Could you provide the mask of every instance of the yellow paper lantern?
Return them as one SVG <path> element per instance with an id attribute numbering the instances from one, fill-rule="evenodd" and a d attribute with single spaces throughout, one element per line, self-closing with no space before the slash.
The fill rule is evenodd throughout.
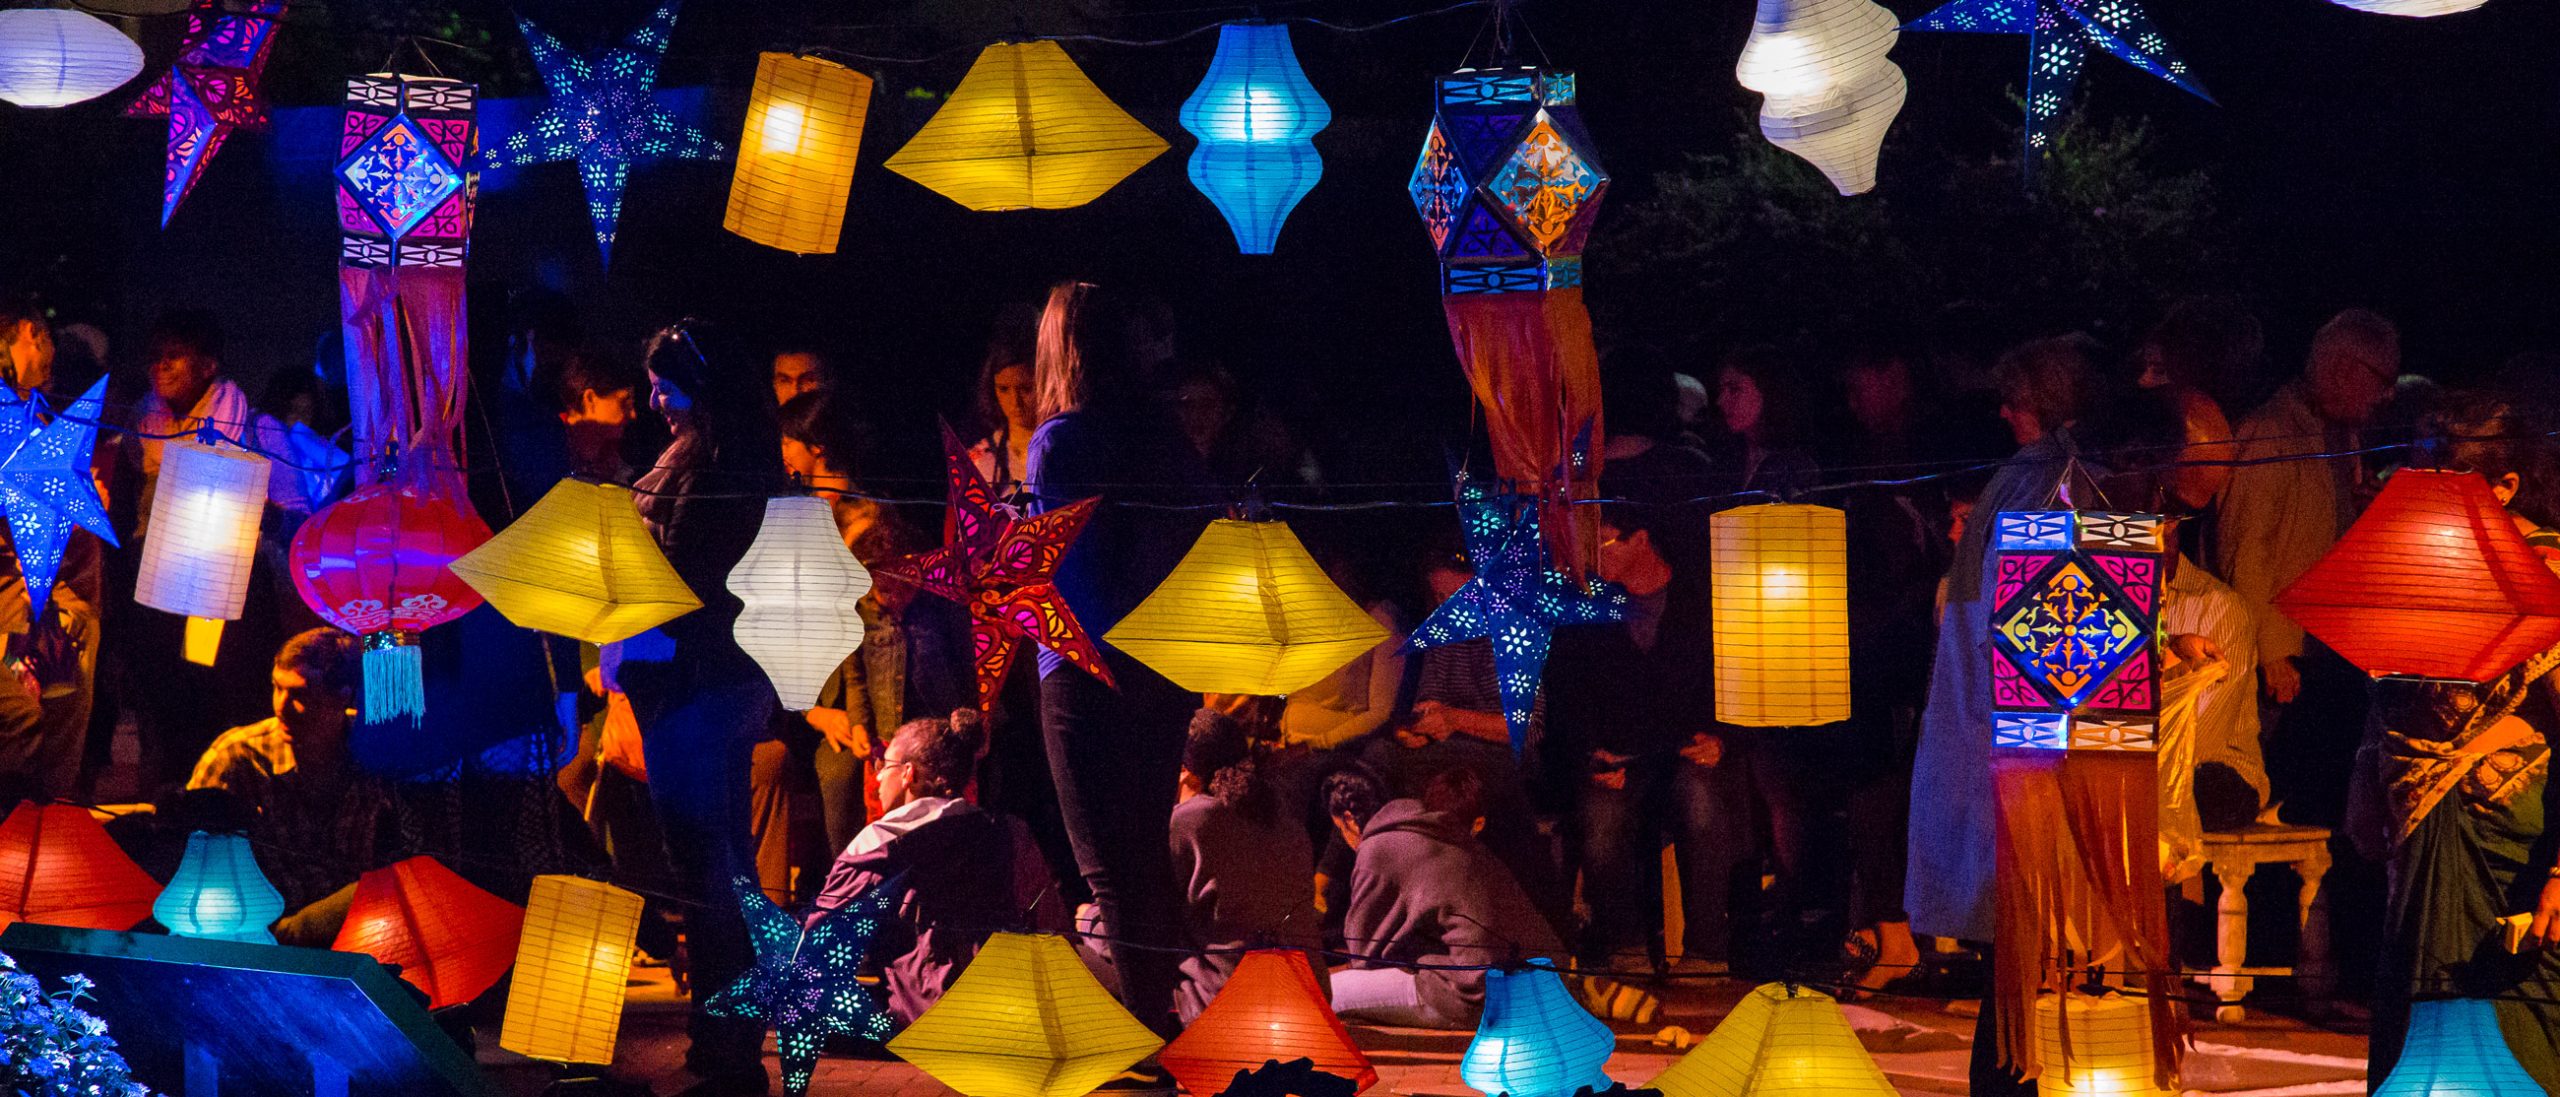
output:
<path id="1" fill-rule="evenodd" d="M 997 43 L 984 49 L 945 104 L 907 144 L 885 162 L 887 167 L 975 211 L 1073 208 L 1090 202 L 1167 149 L 1167 142 L 1116 106 L 1053 41 Z"/>
<path id="2" fill-rule="evenodd" d="M 241 617 L 255 557 L 271 465 L 265 457 L 225 444 L 205 444 L 189 439 L 171 441 L 165 449 L 143 547 L 135 595 L 141 604 L 189 617 L 185 658 L 211 666 L 220 637 L 220 622 Z"/>
<path id="3" fill-rule="evenodd" d="M 1891 11 L 1869 0 L 1759 0 L 1753 30 L 1737 64 L 1737 82 L 1766 96 L 1759 122 L 1765 136 L 1775 145 L 1816 165 L 1843 196 L 1872 191 L 1882 141 L 1908 95 L 1905 75 L 1886 55 L 1898 38 L 1899 20 Z"/>
<path id="4" fill-rule="evenodd" d="M 1859 1041 L 1835 999 L 1819 992 L 1772 983 L 1755 988 L 1700 1044 L 1646 1086 L 1670 1097 L 1891 1097 L 1897 1093 Z"/>
<path id="5" fill-rule="evenodd" d="M 1835 723 L 1850 716 L 1850 675 L 1846 578 L 1845 515 L 1835 508 L 1774 503 L 1730 509 L 1711 517 L 1716 716 L 1740 726 L 1795 727 Z"/>
<path id="6" fill-rule="evenodd" d="M 1388 638 L 1387 632 L 1326 576 L 1285 523 L 1219 520 L 1212 523 L 1164 582 L 1105 635 L 1103 639 L 1188 691 L 1281 696 L 1308 687 Z"/>
<path id="7" fill-rule="evenodd" d="M 2038 1084 L 2041 1097 L 2167 1097 L 2172 1091 L 2155 1086 L 2153 1048 L 2149 1011 L 2143 1000 L 2112 994 L 2096 996 L 2074 993 L 2041 996 L 2036 1003 L 2036 1034 L 2042 1066 Z"/>
<path id="8" fill-rule="evenodd" d="M 1081 1097 L 1161 1046 L 1162 1040 L 1131 1016 L 1091 975 L 1068 942 L 1060 936 L 995 933 L 941 999 L 887 1045 L 892 1052 L 965 1097 Z"/>
<path id="9" fill-rule="evenodd" d="M 450 565 L 451 570 L 518 626 L 598 644 L 616 643 L 701 607 L 701 603 L 670 564 L 644 524 L 627 488 L 565 479 L 503 531 Z"/>
<path id="10" fill-rule="evenodd" d="M 757 243 L 802 254 L 832 254 L 837 248 L 873 82 L 868 76 L 832 61 L 786 53 L 761 53 L 724 219 L 724 228 Z"/>
<path id="11" fill-rule="evenodd" d="M 524 918 L 500 1040 L 501 1047 L 532 1058 L 561 1062 L 607 1064 L 613 1057 L 643 902 L 640 896 L 607 884 L 570 876 L 548 875 L 534 877 Z"/>

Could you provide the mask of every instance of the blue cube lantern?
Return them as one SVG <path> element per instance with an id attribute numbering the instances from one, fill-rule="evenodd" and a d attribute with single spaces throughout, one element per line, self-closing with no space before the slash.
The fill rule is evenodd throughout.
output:
<path id="1" fill-rule="evenodd" d="M 1285 23 L 1232 23 L 1222 26 L 1218 46 L 1207 75 L 1180 109 L 1180 124 L 1200 140 L 1189 161 L 1189 177 L 1227 219 L 1242 254 L 1271 254 L 1285 219 L 1322 176 L 1322 160 L 1310 139 L 1331 123 L 1331 111 L 1307 79 L 1297 59 Z"/>

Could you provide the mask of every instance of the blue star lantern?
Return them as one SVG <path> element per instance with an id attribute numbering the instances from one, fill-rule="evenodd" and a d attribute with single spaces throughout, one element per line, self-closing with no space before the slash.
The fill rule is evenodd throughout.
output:
<path id="1" fill-rule="evenodd" d="M 62 414 L 45 422 L 39 398 L 19 400 L 0 387 L 0 510 L 5 512 L 11 542 L 33 615 L 41 618 L 74 528 L 86 528 L 113 545 L 117 542 L 89 471 L 106 383 L 103 377 Z"/>
<path id="2" fill-rule="evenodd" d="M 1405 647 L 1409 653 L 1480 638 L 1490 641 L 1506 723 L 1516 754 L 1524 749 L 1554 626 L 1623 621 L 1630 603 L 1625 592 L 1613 584 L 1595 583 L 1587 588 L 1550 567 L 1540 531 L 1536 501 L 1516 496 L 1495 496 L 1460 475 L 1457 492 L 1468 558 L 1476 574 L 1414 630 Z"/>
<path id="3" fill-rule="evenodd" d="M 525 19 L 518 20 L 552 101 L 526 128 L 483 150 L 475 166 L 496 169 L 567 160 L 576 160 L 602 256 L 609 264 L 630 164 L 663 159 L 717 159 L 726 155 L 725 147 L 696 128 L 681 123 L 652 99 L 657 72 L 677 16 L 678 0 L 667 0 L 620 45 L 594 56 L 572 53 L 555 37 Z"/>
<path id="4" fill-rule="evenodd" d="M 2167 42 L 2137 0 L 1953 0 L 1903 27 L 1910 31 L 2024 35 L 2029 39 L 2030 70 L 2026 104 L 2025 171 L 2032 180 L 2044 154 L 2050 150 L 2055 123 L 2069 100 L 2092 45 L 2212 103 L 2212 99 Z"/>
<path id="5" fill-rule="evenodd" d="M 890 1035 L 891 1018 L 855 976 L 886 914 L 889 899 L 903 888 L 900 880 L 885 881 L 805 928 L 800 921 L 771 903 L 751 876 L 739 875 L 733 883 L 746 918 L 756 957 L 754 967 L 734 984 L 703 1003 L 712 1015 L 764 1020 L 775 1029 L 786 1092 L 793 1097 L 806 1095 L 820 1047 L 829 1036 L 844 1033 L 882 1041 Z"/>

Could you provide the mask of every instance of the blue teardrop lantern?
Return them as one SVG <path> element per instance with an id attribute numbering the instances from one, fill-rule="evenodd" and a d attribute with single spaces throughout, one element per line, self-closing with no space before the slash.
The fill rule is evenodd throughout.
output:
<path id="1" fill-rule="evenodd" d="M 1205 79 L 1181 107 L 1180 123 L 1200 140 L 1189 160 L 1189 177 L 1226 217 L 1243 254 L 1270 254 L 1285 218 L 1322 176 L 1322 160 L 1310 138 L 1331 123 L 1331 111 L 1309 83 L 1295 55 L 1285 23 L 1232 23 L 1222 26 L 1218 47 Z"/>
<path id="2" fill-rule="evenodd" d="M 2523 1097 L 2544 1092 L 2518 1060 L 2502 1035 L 2493 1001 L 2461 998 L 2415 1002 L 2401 1058 L 2374 1097 Z"/>
<path id="3" fill-rule="evenodd" d="M 1459 1073 L 1464 1084 L 1491 1097 L 1569 1097 L 1584 1088 L 1605 1089 L 1612 1083 L 1602 1070 L 1616 1046 L 1612 1031 L 1577 1002 L 1552 965 L 1535 960 L 1530 967 L 1516 971 L 1486 972 L 1483 1013 L 1477 1033 L 1463 1056 Z"/>
<path id="4" fill-rule="evenodd" d="M 180 866 L 153 905 L 153 915 L 172 935 L 254 943 L 275 943 L 267 927 L 286 913 L 283 898 L 261 872 L 247 839 L 238 834 L 197 831 L 190 834 Z"/>

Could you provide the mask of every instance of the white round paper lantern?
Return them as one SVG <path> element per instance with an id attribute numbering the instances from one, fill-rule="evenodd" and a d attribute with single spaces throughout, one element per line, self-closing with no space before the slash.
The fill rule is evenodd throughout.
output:
<path id="1" fill-rule="evenodd" d="M 1736 67 L 1737 78 L 1744 87 L 1765 94 L 1760 128 L 1773 144 L 1814 164 L 1844 196 L 1872 190 L 1883 137 L 1904 103 L 1908 85 L 1900 69 L 1886 57 L 1898 38 L 1898 21 L 1890 11 L 1868 0 L 1759 0 L 1753 31 Z"/>
<path id="2" fill-rule="evenodd" d="M 112 26 L 86 13 L 61 9 L 35 8 L 0 11 L 0 99 L 25 107 L 54 108 L 82 102 L 110 92 L 136 76 L 145 64 L 139 45 Z"/>
<path id="3" fill-rule="evenodd" d="M 2363 12 L 2414 18 L 2427 18 L 2470 11 L 2482 7 L 2488 0 L 2330 0 L 2340 6 Z"/>
<path id="4" fill-rule="evenodd" d="M 814 707 L 827 680 L 859 646 L 865 630 L 856 605 L 873 587 L 873 578 L 843 543 L 826 500 L 806 496 L 769 498 L 763 527 L 728 579 L 728 587 L 744 604 L 733 633 L 741 648 L 767 672 L 785 709 L 801 712 Z"/>

